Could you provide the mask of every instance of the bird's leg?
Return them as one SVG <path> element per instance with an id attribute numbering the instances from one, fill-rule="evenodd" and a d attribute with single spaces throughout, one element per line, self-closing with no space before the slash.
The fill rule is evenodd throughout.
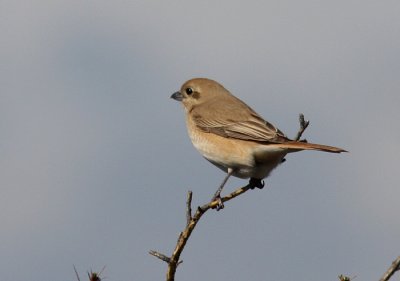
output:
<path id="1" fill-rule="evenodd" d="M 263 180 L 254 178 L 251 178 L 249 182 L 249 185 L 250 189 L 253 189 L 257 187 L 258 189 L 262 189 L 263 188 L 265 184 Z"/>
<path id="2" fill-rule="evenodd" d="M 228 171 L 226 176 L 221 184 L 214 195 L 211 201 L 219 200 L 218 201 L 218 205 L 216 206 L 216 210 L 218 211 L 224 208 L 224 205 L 221 199 L 221 197 L 220 195 L 224 186 L 229 178 L 232 174 L 233 173 L 233 169 L 232 168 L 228 168 Z"/>

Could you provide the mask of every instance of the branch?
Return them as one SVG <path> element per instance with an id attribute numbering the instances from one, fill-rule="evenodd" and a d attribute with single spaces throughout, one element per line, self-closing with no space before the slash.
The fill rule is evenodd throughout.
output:
<path id="1" fill-rule="evenodd" d="M 302 113 L 299 114 L 299 119 L 300 127 L 294 140 L 296 141 L 300 141 L 307 142 L 307 140 L 306 139 L 300 140 L 302 136 L 302 135 L 305 130 L 309 125 L 310 121 L 304 119 L 304 114 Z"/>
<path id="2" fill-rule="evenodd" d="M 185 228 L 180 234 L 176 245 L 171 257 L 169 257 L 156 251 L 151 251 L 148 253 L 166 262 L 168 266 L 166 277 L 166 281 L 171 281 L 175 280 L 175 275 L 178 265 L 183 262 L 179 258 L 184 248 L 194 229 L 201 218 L 208 210 L 216 208 L 219 203 L 217 200 L 212 201 L 200 207 L 200 205 L 192 217 L 192 210 L 191 206 L 192 198 L 192 192 L 189 190 L 187 198 L 187 206 L 186 215 L 187 223 Z M 222 202 L 226 202 L 244 193 L 251 188 L 250 183 L 221 198 Z"/>
<path id="3" fill-rule="evenodd" d="M 189 225 L 191 220 L 192 220 L 192 210 L 191 206 L 192 200 L 192 193 L 193 195 L 192 191 L 188 191 L 187 200 L 187 210 L 186 214 L 187 218 L 187 226 Z"/>
<path id="4" fill-rule="evenodd" d="M 397 259 L 392 262 L 392 264 L 384 274 L 379 281 L 385 281 L 389 280 L 396 271 L 400 270 L 400 255 Z"/>
<path id="5" fill-rule="evenodd" d="M 154 250 L 150 250 L 152 251 L 149 251 L 149 254 L 154 256 L 158 258 L 163 261 L 167 262 L 168 264 L 170 261 L 170 257 L 168 257 L 165 255 L 158 252 Z"/>

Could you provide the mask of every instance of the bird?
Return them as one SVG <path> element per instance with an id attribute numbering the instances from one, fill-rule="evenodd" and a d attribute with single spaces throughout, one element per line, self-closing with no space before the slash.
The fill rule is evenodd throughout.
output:
<path id="1" fill-rule="evenodd" d="M 284 162 L 286 154 L 306 150 L 314 150 L 335 153 L 348 152 L 345 150 L 337 147 L 294 140 L 289 138 L 275 126 L 263 118 L 244 102 L 232 94 L 218 82 L 207 78 L 194 78 L 185 82 L 178 91 L 172 94 L 171 98 L 181 103 L 185 111 L 187 130 L 192 143 L 204 158 L 225 172 L 225 177 L 211 200 L 218 200 L 216 210 L 221 210 L 224 206 L 220 195 L 225 184 L 231 176 L 246 179 L 250 178 L 248 186 L 252 189 L 264 187 L 264 181 L 277 166 Z"/>

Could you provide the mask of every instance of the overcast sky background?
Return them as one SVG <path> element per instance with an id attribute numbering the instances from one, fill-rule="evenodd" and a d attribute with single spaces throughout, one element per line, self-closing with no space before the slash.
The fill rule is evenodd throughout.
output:
<path id="1" fill-rule="evenodd" d="M 309 141 L 344 147 L 350 154 L 335 155 L 316 152 L 295 153 L 267 179 L 265 189 L 252 191 L 230 202 L 222 212 L 209 211 L 199 224 L 182 255 L 184 262 L 178 269 L 177 280 L 337 280 L 338 274 L 357 275 L 357 280 L 377 280 L 400 252 L 400 183 L 399 177 L 400 137 L 400 1 L 176 1 L 2 1 L 0 7 L 0 280 L 76 280 L 73 269 L 74 263 L 84 281 L 88 269 L 99 270 L 105 265 L 105 280 L 161 280 L 165 278 L 166 264 L 147 254 L 152 248 L 169 255 L 185 222 L 185 200 L 188 189 L 194 192 L 193 206 L 208 202 L 225 175 L 201 157 L 191 144 L 186 132 L 183 108 L 169 97 L 186 80 L 195 77 L 214 78 L 290 136 L 294 136 L 298 128 L 298 113 L 303 112 L 312 123 L 304 135 Z M 246 180 L 229 180 L 225 193 L 245 184 Z"/>

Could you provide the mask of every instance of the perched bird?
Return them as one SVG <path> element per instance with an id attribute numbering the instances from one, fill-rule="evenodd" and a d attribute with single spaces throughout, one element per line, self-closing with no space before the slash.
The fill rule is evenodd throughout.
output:
<path id="1" fill-rule="evenodd" d="M 218 82 L 204 78 L 195 78 L 184 83 L 179 91 L 172 94 L 171 98 L 181 102 L 186 112 L 186 121 L 188 133 L 194 146 L 201 154 L 205 158 L 213 164 L 228 173 L 214 195 L 213 200 L 219 200 L 217 210 L 222 209 L 223 205 L 220 194 L 230 175 L 245 179 L 250 178 L 249 184 L 250 188 L 261 188 L 265 185 L 262 180 L 268 176 L 274 168 L 284 161 L 285 154 L 305 150 L 316 150 L 334 153 L 346 152 L 346 150 L 335 147 L 292 140 L 287 137 L 276 127 L 264 119 L 252 109 L 242 101 L 233 95 Z"/>

